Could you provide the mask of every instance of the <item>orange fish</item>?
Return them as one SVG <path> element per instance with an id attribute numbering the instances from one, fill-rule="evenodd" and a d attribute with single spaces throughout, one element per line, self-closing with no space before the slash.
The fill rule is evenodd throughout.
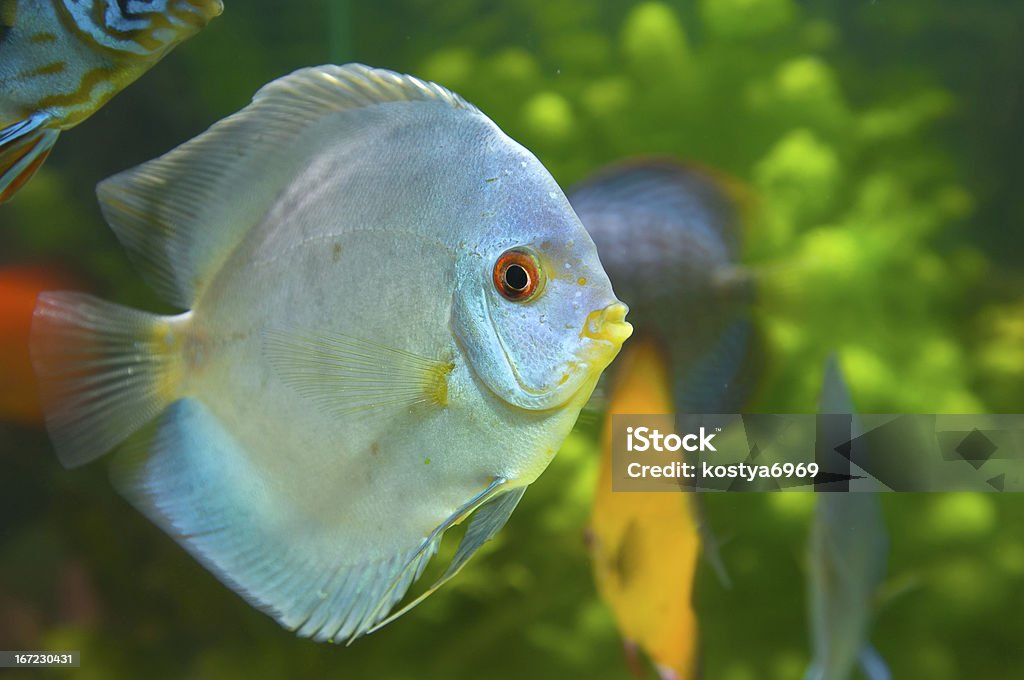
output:
<path id="1" fill-rule="evenodd" d="M 752 216 L 753 197 L 733 180 L 707 169 L 658 157 L 629 160 L 599 171 L 569 192 L 569 200 L 592 237 L 618 294 L 630 305 L 636 335 L 619 356 L 608 401 L 600 477 L 588 532 L 599 593 L 612 609 L 627 646 L 634 673 L 643 674 L 636 649 L 644 651 L 664 679 L 685 680 L 696 677 L 698 656 L 697 619 L 691 601 L 697 559 L 701 550 L 726 583 L 713 539 L 703 527 L 695 494 L 611 492 L 611 414 L 730 413 L 747 401 L 760 371 L 760 337 L 749 310 L 754 296 L 754 275 L 738 263 L 743 231 Z"/>
<path id="2" fill-rule="evenodd" d="M 29 335 L 37 296 L 42 291 L 74 287 L 74 283 L 65 275 L 54 269 L 41 266 L 28 265 L 0 267 L 0 419 L 33 426 L 42 424 L 42 415 L 40 410 L 36 383 L 29 355 Z"/>

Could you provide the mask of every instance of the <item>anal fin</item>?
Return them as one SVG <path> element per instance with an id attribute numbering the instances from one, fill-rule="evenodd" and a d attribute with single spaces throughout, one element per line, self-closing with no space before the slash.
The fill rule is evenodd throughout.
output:
<path id="1" fill-rule="evenodd" d="M 265 478 L 265 472 L 218 418 L 197 398 L 183 398 L 172 404 L 150 428 L 140 432 L 115 455 L 113 473 L 116 486 L 133 504 L 169 534 L 224 583 L 296 634 L 320 641 L 340 641 L 364 635 L 400 599 L 436 551 L 438 531 L 428 541 L 389 546 L 389 552 L 371 558 L 351 549 L 344 526 L 315 520 Z"/>
<path id="2" fill-rule="evenodd" d="M 50 120 L 49 115 L 37 113 L 0 131 L 0 203 L 8 201 L 35 173 L 46 159 L 59 135 L 59 131 L 45 126 Z"/>

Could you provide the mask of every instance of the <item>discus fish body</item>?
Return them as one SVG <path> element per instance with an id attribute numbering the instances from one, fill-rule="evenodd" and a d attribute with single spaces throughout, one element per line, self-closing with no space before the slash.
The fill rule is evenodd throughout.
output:
<path id="1" fill-rule="evenodd" d="M 79 124 L 144 73 L 181 42 L 199 31 L 223 10 L 221 0 L 128 0 L 0 0 L 0 204 L 10 198 L 42 165 L 61 131 Z"/>
<path id="2" fill-rule="evenodd" d="M 539 162 L 470 104 L 440 86 L 390 72 L 353 65 L 305 69 L 265 86 L 250 105 L 169 154 L 101 183 L 98 192 L 105 216 L 159 293 L 188 311 L 173 317 L 157 317 L 74 294 L 44 295 L 37 306 L 33 349 L 51 436 L 65 465 L 87 463 L 131 435 L 129 445 L 115 455 L 115 481 L 129 498 L 228 584 L 288 627 L 321 640 L 351 639 L 379 627 L 434 553 L 444 530 L 475 513 L 455 558 L 436 587 L 453 576 L 480 545 L 501 528 L 524 492 L 550 462 L 607 365 L 631 331 L 591 242 L 558 186 Z"/>

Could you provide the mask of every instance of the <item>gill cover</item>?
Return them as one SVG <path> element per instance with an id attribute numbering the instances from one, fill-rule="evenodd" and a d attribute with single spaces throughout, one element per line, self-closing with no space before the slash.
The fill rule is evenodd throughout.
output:
<path id="1" fill-rule="evenodd" d="M 477 376 L 500 398 L 522 409 L 539 410 L 554 408 L 568 401 L 609 363 L 632 328 L 623 321 L 626 308 L 615 297 L 593 243 L 552 178 L 533 156 L 524 161 L 522 177 L 504 179 L 519 185 L 503 195 L 511 196 L 544 195 L 548 199 L 532 206 L 501 201 L 501 193 L 492 206 L 504 234 L 519 234 L 519 241 L 507 238 L 468 250 L 461 259 L 453 312 L 453 328 Z M 523 300 L 511 299 L 496 286 L 495 266 L 511 251 L 525 251 L 535 257 L 543 282 L 537 293 Z M 524 191 L 524 183 L 541 184 Z"/>

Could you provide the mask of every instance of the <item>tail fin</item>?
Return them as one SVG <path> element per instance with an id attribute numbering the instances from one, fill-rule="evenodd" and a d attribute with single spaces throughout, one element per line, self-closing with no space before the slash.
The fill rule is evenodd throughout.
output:
<path id="1" fill-rule="evenodd" d="M 0 131 L 0 203 L 6 202 L 32 177 L 46 159 L 59 135 L 59 131 L 45 126 L 50 119 L 46 114 L 35 114 Z"/>
<path id="2" fill-rule="evenodd" d="M 30 343 L 33 364 L 38 378 L 43 412 L 48 430 L 62 464 L 69 468 L 82 465 L 103 455 L 164 410 L 176 398 L 181 374 L 178 348 L 181 336 L 178 327 L 185 317 L 163 317 L 112 304 L 86 294 L 67 292 L 41 293 L 35 308 Z"/>

